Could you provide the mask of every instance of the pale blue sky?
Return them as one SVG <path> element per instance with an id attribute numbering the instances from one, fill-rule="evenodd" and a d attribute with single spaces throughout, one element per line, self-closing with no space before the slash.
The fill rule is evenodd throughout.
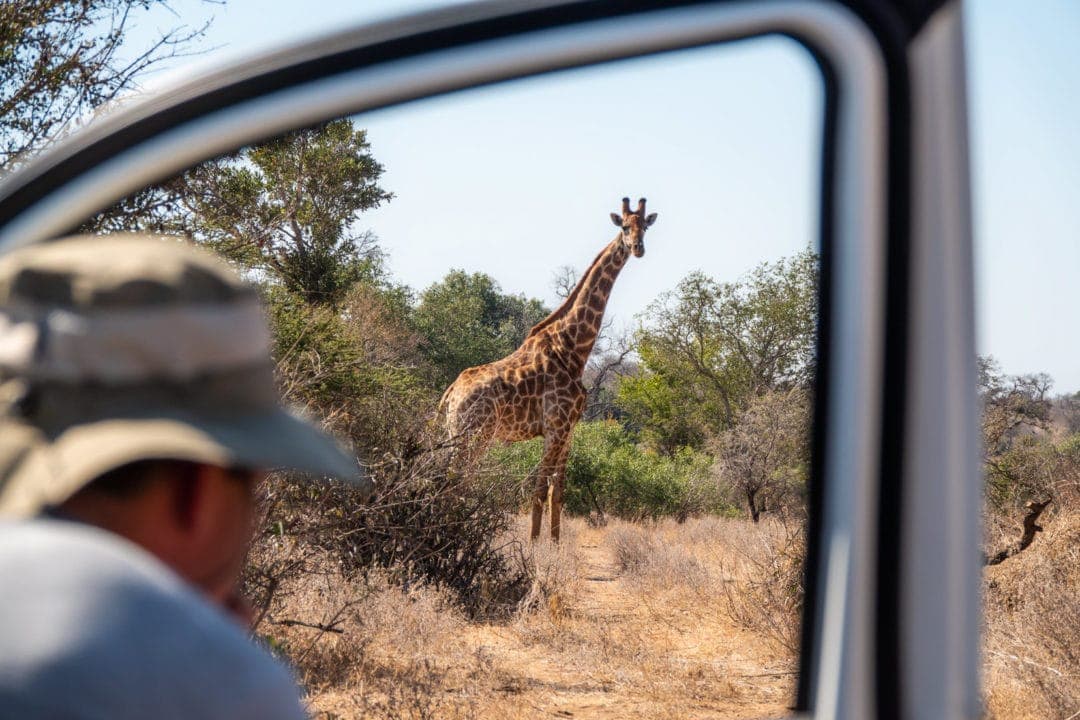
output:
<path id="1" fill-rule="evenodd" d="M 376 157 L 387 166 L 384 185 L 399 197 L 364 217 L 389 253 L 395 277 L 420 290 L 454 266 L 491 273 L 505 289 L 556 302 L 550 282 L 559 265 L 583 268 L 616 231 L 608 218 L 622 195 L 645 196 L 660 218 L 646 240 L 647 254 L 624 269 L 609 304 L 609 314 L 623 327 L 659 293 L 671 288 L 690 270 L 699 268 L 720 279 L 733 280 L 760 261 L 777 259 L 815 242 L 821 91 L 817 70 L 798 44 L 774 38 L 611 65 L 488 88 L 363 116 Z M 1080 3 L 1075 0 L 970 0 L 967 4 L 980 352 L 994 354 L 1008 373 L 1048 371 L 1058 392 L 1080 390 L 1080 335 L 1074 315 L 1080 307 L 1080 35 Z M 183 65 L 185 76 L 198 66 L 379 17 L 448 3 L 432 0 L 289 2 L 230 0 L 220 8 L 179 0 L 172 5 L 183 19 L 215 16 L 206 44 L 217 48 Z M 140 34 L 176 22 L 167 17 L 142 23 Z"/>

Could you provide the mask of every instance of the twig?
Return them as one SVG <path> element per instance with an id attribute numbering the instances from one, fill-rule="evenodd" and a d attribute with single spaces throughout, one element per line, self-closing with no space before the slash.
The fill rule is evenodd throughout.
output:
<path id="1" fill-rule="evenodd" d="M 1060 677 L 1071 677 L 1071 675 L 1067 675 L 1059 670 L 1052 667 L 1040 664 L 1030 659 L 1014 655 L 1003 653 L 998 651 L 990 650 L 989 653 L 1004 658 L 1013 660 L 1049 671 Z"/>
<path id="2" fill-rule="evenodd" d="M 797 675 L 800 671 L 794 670 L 792 671 L 781 671 L 752 674 L 739 674 L 735 677 L 747 678 L 766 677 L 775 677 L 793 675 Z"/>
<path id="3" fill-rule="evenodd" d="M 289 619 L 282 620 L 269 620 L 268 622 L 273 625 L 298 626 L 319 630 L 325 632 L 329 632 L 341 634 L 345 631 L 336 626 L 341 622 L 338 619 L 329 624 L 311 623 L 302 621 Z"/>

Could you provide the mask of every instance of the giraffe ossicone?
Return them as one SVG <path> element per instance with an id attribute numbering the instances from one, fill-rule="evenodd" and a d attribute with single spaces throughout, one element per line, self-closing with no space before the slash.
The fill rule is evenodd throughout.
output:
<path id="1" fill-rule="evenodd" d="M 464 370 L 445 392 L 440 402 L 449 435 L 459 442 L 459 451 L 467 464 L 482 456 L 494 440 L 512 442 L 544 436 L 542 460 L 530 475 L 534 489 L 531 536 L 534 540 L 540 535 L 543 512 L 550 491 L 550 530 L 553 541 L 559 539 L 566 465 L 572 431 L 585 409 L 586 392 L 581 379 L 600 328 L 610 293 L 615 281 L 630 256 L 644 256 L 644 233 L 656 221 L 657 213 L 646 215 L 646 199 L 640 198 L 636 211 L 630 208 L 630 199 L 623 197 L 621 213 L 611 213 L 611 219 L 619 229 L 617 236 L 601 251 L 560 306 L 533 328 L 518 349 L 500 360 Z"/>

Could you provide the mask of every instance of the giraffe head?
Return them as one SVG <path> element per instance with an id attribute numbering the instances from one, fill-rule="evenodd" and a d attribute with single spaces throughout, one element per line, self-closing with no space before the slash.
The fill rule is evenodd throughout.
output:
<path id="1" fill-rule="evenodd" d="M 624 246 L 630 250 L 635 257 L 642 257 L 645 251 L 644 244 L 644 236 L 646 231 L 655 221 L 657 217 L 656 213 L 645 215 L 646 200 L 643 198 L 639 199 L 637 211 L 631 211 L 629 199 L 625 196 L 622 200 L 622 214 L 611 213 L 610 217 L 615 225 L 621 229 L 621 239 Z"/>

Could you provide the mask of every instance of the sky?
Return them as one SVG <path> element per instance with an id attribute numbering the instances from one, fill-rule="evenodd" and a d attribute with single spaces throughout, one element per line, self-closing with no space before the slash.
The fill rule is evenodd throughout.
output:
<path id="1" fill-rule="evenodd" d="M 643 197 L 660 217 L 646 237 L 646 256 L 629 262 L 615 285 L 606 313 L 617 329 L 632 327 L 638 314 L 691 271 L 699 269 L 721 281 L 734 281 L 762 261 L 774 261 L 817 243 L 817 207 L 822 88 L 817 70 L 804 50 L 790 39 L 769 38 L 618 63 L 481 89 L 359 116 L 356 124 L 367 129 L 375 157 L 387 168 L 382 184 L 397 195 L 388 205 L 365 214 L 361 222 L 378 235 L 396 279 L 420 290 L 456 268 L 492 274 L 505 290 L 557 303 L 552 280 L 562 265 L 582 270 L 616 232 L 609 218 L 622 196 Z M 964 8 L 968 55 L 979 353 L 994 355 L 1007 373 L 1047 372 L 1055 379 L 1054 392 L 1080 391 L 1080 335 L 1074 315 L 1080 307 L 1080 91 L 1080 3 L 1075 0 L 970 0 Z M 173 0 L 174 14 L 141 18 L 128 43 L 135 49 L 159 29 L 214 16 L 201 54 L 157 75 L 150 86 L 253 52 L 378 18 L 448 3 L 435 0 L 327 0 L 307 3 L 231 0 L 222 5 Z"/>

